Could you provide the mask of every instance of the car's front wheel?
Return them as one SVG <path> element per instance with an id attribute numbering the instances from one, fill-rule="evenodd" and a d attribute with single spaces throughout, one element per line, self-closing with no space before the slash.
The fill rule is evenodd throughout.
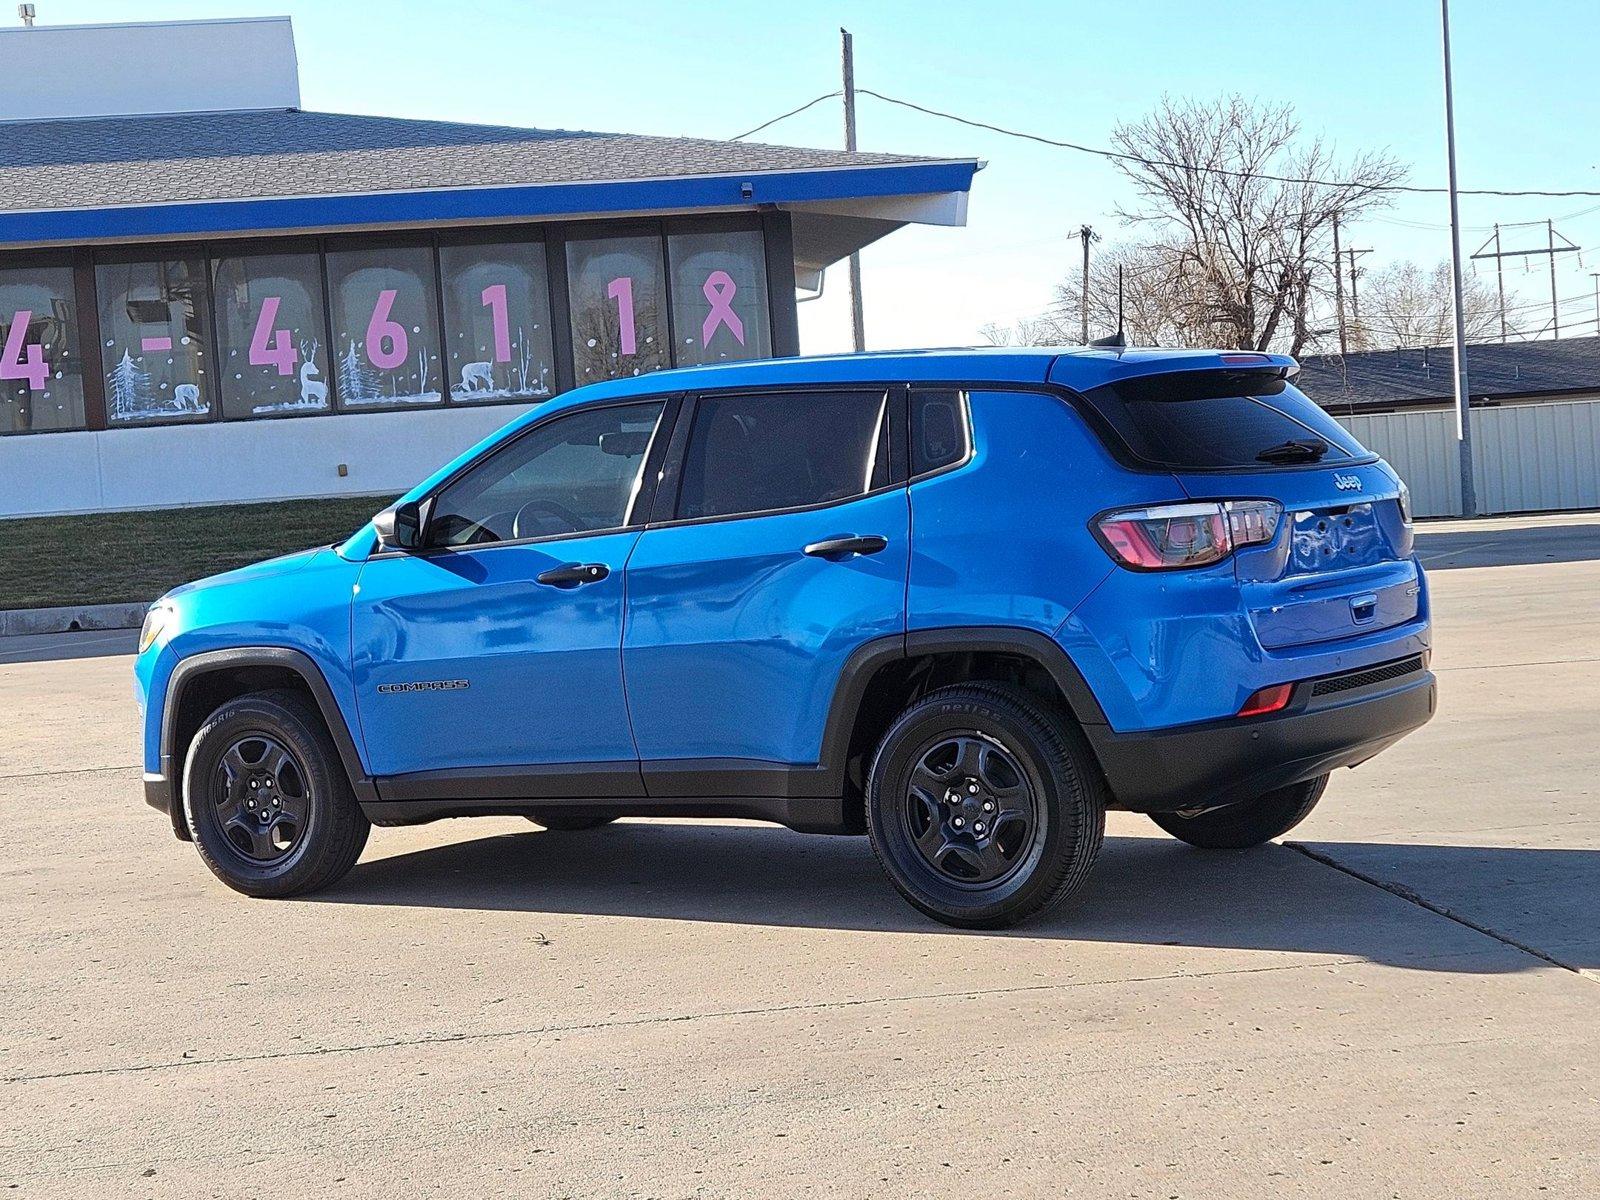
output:
<path id="1" fill-rule="evenodd" d="M 371 827 L 353 794 L 341 760 L 318 711 L 293 692 L 271 691 L 246 695 L 224 703 L 205 720 L 190 745 L 184 775 L 184 812 L 192 838 L 203 860 L 215 875 L 235 890 L 255 897 L 284 897 L 324 888 L 347 873 L 358 859 Z"/>
<path id="2" fill-rule="evenodd" d="M 894 885 L 913 906 L 944 923 L 967 928 L 999 928 L 1016 924 L 1060 902 L 1081 885 L 1098 855 L 1104 835 L 1105 794 L 1098 767 L 1083 737 L 1062 712 L 1020 688 L 976 682 L 937 690 L 904 711 L 883 738 L 870 772 L 866 807 L 870 842 Z"/>
<path id="3" fill-rule="evenodd" d="M 1151 814 L 1153 821 L 1166 832 L 1197 847 L 1212 849 L 1242 849 L 1261 845 L 1290 831 L 1310 814 L 1325 790 L 1329 776 L 1325 774 L 1308 781 L 1287 786 L 1258 796 L 1190 815 L 1179 812 Z"/>

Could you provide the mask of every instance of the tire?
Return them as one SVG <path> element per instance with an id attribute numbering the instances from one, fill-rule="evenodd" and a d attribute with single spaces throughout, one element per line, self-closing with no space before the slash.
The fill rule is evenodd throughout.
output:
<path id="1" fill-rule="evenodd" d="M 1098 765 L 1081 733 L 1065 714 L 1021 689 L 1001 684 L 975 683 L 941 688 L 905 709 L 883 738 L 869 772 L 866 808 L 870 844 L 894 886 L 918 910 L 948 925 L 974 929 L 1005 928 L 1043 913 L 1081 887 L 1099 853 L 1104 835 L 1106 791 Z"/>
<path id="2" fill-rule="evenodd" d="M 1174 813 L 1150 814 L 1156 825 L 1171 835 L 1197 847 L 1209 849 L 1243 849 L 1261 845 L 1290 831 L 1309 815 L 1323 794 L 1330 776 L 1325 774 L 1311 780 L 1281 788 L 1257 797 L 1191 816 Z"/>
<path id="3" fill-rule="evenodd" d="M 204 721 L 189 747 L 183 779 L 184 816 L 195 845 L 208 868 L 230 888 L 252 897 L 285 897 L 323 889 L 346 874 L 359 858 L 371 827 L 354 797 L 342 762 L 318 710 L 289 690 L 248 694 L 223 704 Z"/>
<path id="4" fill-rule="evenodd" d="M 614 816 L 599 814 L 580 809 L 549 808 L 537 810 L 530 815 L 528 819 L 550 831 L 579 831 L 604 826 L 618 819 Z"/>

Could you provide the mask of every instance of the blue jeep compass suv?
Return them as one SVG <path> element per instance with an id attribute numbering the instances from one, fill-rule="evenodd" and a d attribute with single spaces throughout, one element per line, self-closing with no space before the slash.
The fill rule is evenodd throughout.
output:
<path id="1" fill-rule="evenodd" d="M 1294 360 L 1268 354 L 1090 349 L 917 352 L 747 363 L 668 372 L 585 387 L 539 406 L 423 482 L 343 544 L 294 554 L 176 589 L 151 608 L 135 667 L 144 714 L 145 794 L 226 884 L 254 896 L 287 896 L 332 884 L 356 863 L 370 826 L 515 813 L 555 831 L 594 827 L 624 815 L 755 817 L 818 833 L 867 834 L 893 885 L 921 911 L 956 926 L 1007 926 L 1049 907 L 1079 886 L 1099 852 L 1108 807 L 1148 813 L 1163 830 L 1200 847 L 1247 847 L 1281 835 L 1310 813 L 1334 768 L 1358 765 L 1429 719 L 1435 707 L 1428 606 L 1401 480 L 1293 387 Z"/>

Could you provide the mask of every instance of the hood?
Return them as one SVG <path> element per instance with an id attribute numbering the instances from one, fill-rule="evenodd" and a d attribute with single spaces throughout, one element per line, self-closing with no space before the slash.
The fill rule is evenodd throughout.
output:
<path id="1" fill-rule="evenodd" d="M 258 581 L 293 573 L 311 564 L 319 555 L 333 552 L 327 547 L 316 547 L 277 557 L 224 572 L 178 586 L 167 593 L 167 597 L 177 597 L 196 592 L 241 583 Z"/>

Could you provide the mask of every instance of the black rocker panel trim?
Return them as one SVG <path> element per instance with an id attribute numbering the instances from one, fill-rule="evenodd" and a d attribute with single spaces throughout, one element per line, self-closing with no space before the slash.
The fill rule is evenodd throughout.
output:
<path id="1" fill-rule="evenodd" d="M 569 801 L 645 799 L 646 794 L 638 764 L 603 762 L 548 764 L 503 767 L 443 769 L 378 777 L 375 781 L 378 799 L 383 803 L 529 801 Z"/>
<path id="2" fill-rule="evenodd" d="M 145 797 L 151 806 L 167 812 L 179 837 L 185 837 L 177 780 L 182 767 L 174 761 L 177 720 L 185 690 L 204 676 L 250 667 L 269 666 L 290 670 L 304 681 L 319 710 L 335 744 L 357 800 L 363 804 L 378 798 L 341 710 L 318 665 L 305 653 L 284 647 L 237 647 L 199 653 L 182 659 L 174 669 L 168 683 L 163 709 L 160 746 L 160 773 L 144 777 Z"/>
<path id="3" fill-rule="evenodd" d="M 775 822 L 803 832 L 836 834 L 846 832 L 842 801 L 836 798 L 734 797 L 708 798 L 620 798 L 609 801 L 588 797 L 550 797 L 537 800 L 444 798 L 403 801 L 381 801 L 362 805 L 366 815 L 375 825 L 388 826 L 419 824 L 452 817 L 523 815 L 537 818 L 538 810 L 559 807 L 611 817 L 636 816 L 754 819 Z"/>

